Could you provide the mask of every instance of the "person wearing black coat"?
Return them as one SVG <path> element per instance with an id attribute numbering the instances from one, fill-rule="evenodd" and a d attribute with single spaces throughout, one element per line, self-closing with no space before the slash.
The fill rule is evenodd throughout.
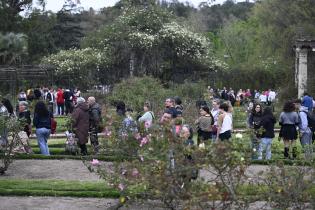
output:
<path id="1" fill-rule="evenodd" d="M 259 149 L 259 144 L 261 136 L 260 127 L 261 127 L 262 111 L 262 107 L 260 104 L 256 104 L 253 109 L 249 117 L 249 125 L 252 130 L 253 128 L 253 134 L 251 139 L 252 153 L 252 159 L 256 159 L 258 158 L 257 153 Z"/>
<path id="2" fill-rule="evenodd" d="M 272 112 L 272 110 L 270 107 L 266 107 L 264 111 L 262 116 L 260 125 L 263 127 L 263 131 L 261 137 L 261 141 L 259 147 L 259 155 L 258 159 L 262 159 L 264 149 L 266 152 L 265 159 L 270 160 L 271 158 L 271 148 L 272 140 L 275 136 L 274 130 L 274 126 L 276 122 L 276 120 Z"/>

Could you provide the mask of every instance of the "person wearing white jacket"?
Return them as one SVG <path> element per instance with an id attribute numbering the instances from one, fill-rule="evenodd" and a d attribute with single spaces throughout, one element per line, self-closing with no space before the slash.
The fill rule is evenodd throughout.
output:
<path id="1" fill-rule="evenodd" d="M 151 106 L 149 102 L 147 102 L 145 103 L 143 108 L 145 113 L 137 120 L 140 122 L 144 122 L 145 127 L 147 128 L 151 127 L 151 126 L 153 122 L 154 117 L 154 113 L 151 110 Z"/>

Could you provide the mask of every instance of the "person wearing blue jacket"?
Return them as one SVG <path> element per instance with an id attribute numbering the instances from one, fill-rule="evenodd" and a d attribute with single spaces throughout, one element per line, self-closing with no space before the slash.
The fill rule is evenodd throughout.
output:
<path id="1" fill-rule="evenodd" d="M 312 112 L 313 108 L 313 99 L 309 94 L 305 92 L 303 98 L 302 97 L 302 101 L 301 105 L 305 107 L 307 107 L 309 112 Z"/>
<path id="2" fill-rule="evenodd" d="M 298 124 L 300 136 L 300 141 L 304 151 L 306 159 L 311 158 L 312 154 L 312 132 L 308 124 L 308 118 L 307 116 L 309 111 L 308 107 L 302 105 L 301 101 L 299 100 L 297 100 L 295 104 L 297 109 L 299 110 L 299 126 Z"/>

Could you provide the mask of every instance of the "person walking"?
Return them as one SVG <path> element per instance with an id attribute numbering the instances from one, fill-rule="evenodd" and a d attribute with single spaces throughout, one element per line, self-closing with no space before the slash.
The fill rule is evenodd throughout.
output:
<path id="1" fill-rule="evenodd" d="M 77 97 L 77 103 L 72 114 L 72 118 L 73 122 L 72 127 L 73 125 L 73 130 L 75 134 L 76 138 L 78 138 L 78 144 L 81 150 L 81 155 L 87 155 L 87 149 L 86 145 L 88 141 L 89 131 L 89 106 L 88 104 L 83 97 L 79 97 L 78 99 Z"/>
<path id="2" fill-rule="evenodd" d="M 295 110 L 295 106 L 293 102 L 292 101 L 288 101 L 284 104 L 283 111 L 280 115 L 279 119 L 279 123 L 281 127 L 279 135 L 279 137 L 283 139 L 284 143 L 284 158 L 289 158 L 289 155 L 290 147 L 292 147 L 292 158 L 295 159 L 297 154 L 296 140 L 298 135 L 296 127 L 299 125 L 299 117 L 296 111 Z"/>
<path id="3" fill-rule="evenodd" d="M 276 122 L 276 118 L 274 116 L 272 112 L 272 108 L 268 107 L 266 107 L 263 112 L 260 124 L 262 126 L 264 130 L 261 136 L 261 139 L 259 147 L 259 154 L 258 158 L 259 160 L 263 159 L 263 152 L 265 149 L 266 153 L 265 158 L 266 160 L 270 160 L 272 155 L 271 150 L 272 140 L 275 136 L 274 130 L 274 126 Z"/>
<path id="4" fill-rule="evenodd" d="M 50 155 L 49 149 L 48 146 L 48 139 L 50 135 L 51 131 L 51 118 L 53 118 L 53 114 L 49 112 L 44 102 L 43 101 L 39 101 L 35 106 L 34 114 L 33 123 L 36 129 L 36 133 L 38 144 L 42 155 Z"/>
<path id="5" fill-rule="evenodd" d="M 88 98 L 89 112 L 89 128 L 91 145 L 93 146 L 94 152 L 94 153 L 98 153 L 99 148 L 98 134 L 101 122 L 101 108 L 99 104 L 97 103 L 96 102 L 95 98 L 91 96 L 91 97 Z"/>

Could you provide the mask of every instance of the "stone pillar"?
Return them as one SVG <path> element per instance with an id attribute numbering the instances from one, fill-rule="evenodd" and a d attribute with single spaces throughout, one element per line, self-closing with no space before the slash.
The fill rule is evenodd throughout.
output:
<path id="1" fill-rule="evenodd" d="M 308 49 L 297 49 L 298 55 L 298 77 L 297 75 L 298 83 L 298 96 L 299 98 L 303 96 L 303 93 L 307 91 L 307 61 Z"/>

